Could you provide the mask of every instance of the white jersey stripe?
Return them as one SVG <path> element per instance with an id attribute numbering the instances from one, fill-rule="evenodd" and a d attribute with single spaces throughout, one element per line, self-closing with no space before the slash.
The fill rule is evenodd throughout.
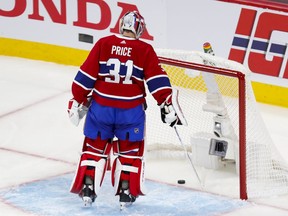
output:
<path id="1" fill-rule="evenodd" d="M 128 97 L 116 95 L 112 95 L 103 93 L 99 91 L 94 88 L 93 91 L 98 94 L 104 97 L 116 99 L 129 100 L 133 100 L 138 99 L 144 97 L 144 95 L 142 94 L 134 96 Z"/>

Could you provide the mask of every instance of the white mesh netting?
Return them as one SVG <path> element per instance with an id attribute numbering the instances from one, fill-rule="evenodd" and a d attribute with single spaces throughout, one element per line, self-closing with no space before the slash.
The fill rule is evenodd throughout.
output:
<path id="1" fill-rule="evenodd" d="M 232 157 L 236 161 L 235 166 L 238 166 L 239 142 L 239 87 L 237 78 L 205 72 L 200 70 L 195 70 L 164 64 L 162 66 L 167 72 L 173 86 L 179 90 L 179 103 L 186 118 L 188 123 L 188 127 L 178 126 L 179 132 L 188 151 L 194 154 L 191 143 L 193 139 L 204 139 L 217 138 L 214 133 L 214 120 L 216 113 L 224 110 L 225 121 L 228 125 L 227 133 L 222 137 L 230 142 L 230 149 L 232 149 Z M 191 52 L 176 50 L 172 50 L 156 49 L 157 55 L 161 57 L 200 64 L 203 64 L 204 60 L 210 64 L 218 68 L 234 70 L 245 74 L 246 84 L 246 157 L 247 192 L 249 198 L 269 196 L 284 193 L 288 193 L 288 167 L 277 151 L 260 115 L 254 95 L 250 79 L 250 71 L 241 64 L 226 59 L 195 51 Z M 147 135 L 146 140 L 148 152 L 148 156 L 161 158 L 162 157 L 185 157 L 185 153 L 173 129 L 162 123 L 160 116 L 160 109 L 149 93 L 147 99 L 148 106 L 147 113 Z M 207 111 L 202 107 L 208 105 L 208 109 L 214 110 Z"/>

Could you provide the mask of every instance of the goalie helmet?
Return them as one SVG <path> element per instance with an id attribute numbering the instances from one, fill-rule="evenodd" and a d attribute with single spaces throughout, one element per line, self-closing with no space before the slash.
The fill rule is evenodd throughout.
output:
<path id="1" fill-rule="evenodd" d="M 132 11 L 129 11 L 121 18 L 120 23 L 120 33 L 123 34 L 124 30 L 128 30 L 132 31 L 135 35 L 136 39 L 140 38 L 145 29 L 145 23 L 144 19 L 140 14 L 140 13 L 136 11 L 130 12 Z"/>

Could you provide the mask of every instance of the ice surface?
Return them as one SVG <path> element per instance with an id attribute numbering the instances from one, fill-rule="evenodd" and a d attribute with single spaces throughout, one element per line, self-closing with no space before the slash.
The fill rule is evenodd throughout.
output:
<path id="1" fill-rule="evenodd" d="M 151 215 L 155 216 L 168 215 L 177 215 L 181 216 L 186 215 L 192 215 L 196 216 L 221 214 L 251 205 L 251 204 L 243 201 L 214 195 L 185 188 L 151 181 L 147 180 L 146 185 L 148 192 L 146 196 L 140 196 L 133 205 L 128 207 L 120 213 L 119 197 L 115 196 L 109 178 L 110 176 L 108 172 L 96 201 L 91 208 L 83 207 L 83 202 L 78 196 L 68 192 L 73 174 L 69 174 L 34 182 L 28 183 L 15 188 L 5 190 L 0 193 L 3 199 L 22 209 L 39 215 L 56 216 L 79 215 L 122 215 Z"/>
<path id="2" fill-rule="evenodd" d="M 222 190 L 224 196 L 199 191 L 199 186 L 188 161 L 158 160 L 147 160 L 146 170 L 148 191 L 147 196 L 141 197 L 129 208 L 119 213 L 118 197 L 114 196 L 108 173 L 95 204 L 91 209 L 82 208 L 82 202 L 77 195 L 69 193 L 69 189 L 81 150 L 83 138 L 82 129 L 83 124 L 75 128 L 69 121 L 67 115 L 67 102 L 71 98 L 70 87 L 78 68 L 51 63 L 11 57 L 0 56 L 1 71 L 0 76 L 0 194 L 0 215 L 18 215 L 22 216 L 35 215 L 133 215 L 227 215 L 231 216 L 252 215 L 274 215 L 281 216 L 288 215 L 288 196 L 283 196 L 247 201 L 241 201 L 234 196 L 238 191 L 238 182 L 231 181 L 236 177 L 231 174 L 226 173 L 227 188 L 218 188 L 220 179 L 215 172 L 198 169 L 201 178 L 205 180 L 209 189 Z M 263 104 L 259 104 L 264 121 L 270 132 L 273 139 L 283 158 L 288 158 L 288 109 Z M 185 187 L 177 187 L 177 179 L 186 179 Z"/>

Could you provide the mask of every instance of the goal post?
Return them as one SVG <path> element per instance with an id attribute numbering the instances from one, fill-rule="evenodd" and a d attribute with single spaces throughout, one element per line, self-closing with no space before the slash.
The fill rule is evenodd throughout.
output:
<path id="1" fill-rule="evenodd" d="M 180 61 L 182 60 L 171 59 L 159 56 L 160 63 L 173 66 L 196 70 L 209 73 L 223 75 L 223 76 L 234 77 L 238 79 L 239 99 L 239 155 L 240 161 L 239 165 L 240 191 L 240 198 L 247 200 L 246 175 L 246 136 L 245 138 L 246 130 L 246 112 L 245 103 L 246 105 L 245 98 L 246 92 L 245 75 L 241 72 L 228 69 L 217 68 L 207 65 L 190 62 Z"/>
<path id="2" fill-rule="evenodd" d="M 224 171 L 231 172 L 227 167 L 231 167 L 239 184 L 240 199 L 255 198 L 288 193 L 288 167 L 285 161 L 280 156 L 272 141 L 259 112 L 251 84 L 250 71 L 241 64 L 227 59 L 210 55 L 202 52 L 160 49 L 156 49 L 159 60 L 162 66 L 166 71 L 173 87 L 179 89 L 179 102 L 188 123 L 188 127 L 182 126 L 176 127 L 187 149 L 192 156 L 195 166 L 221 173 Z M 163 126 L 159 116 L 159 109 L 151 97 L 147 96 L 148 107 L 147 112 L 147 133 L 146 142 L 149 155 L 154 155 L 158 157 L 170 157 L 175 158 L 185 155 L 175 136 L 172 128 Z M 203 63 L 209 61 L 213 67 Z M 223 178 L 223 182 L 227 181 Z"/>

